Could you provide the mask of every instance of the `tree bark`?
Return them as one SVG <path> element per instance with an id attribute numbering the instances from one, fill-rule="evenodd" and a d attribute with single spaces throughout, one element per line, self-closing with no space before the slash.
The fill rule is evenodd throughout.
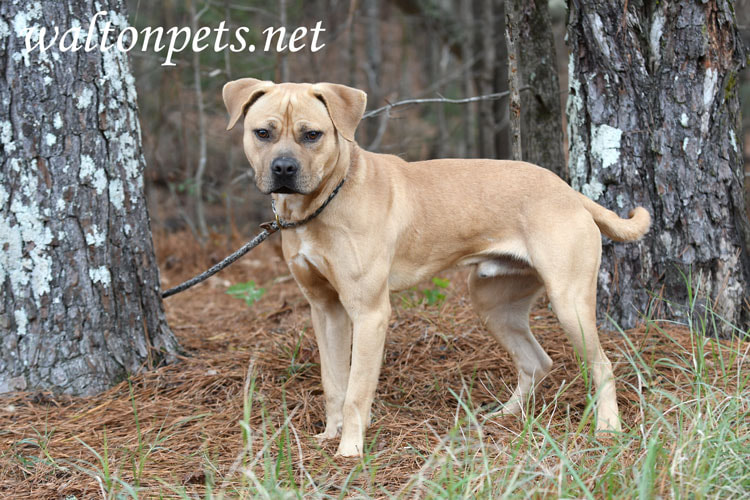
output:
<path id="1" fill-rule="evenodd" d="M 506 5 L 505 0 L 486 0 L 494 5 L 492 10 L 494 17 L 494 57 L 496 61 L 494 68 L 494 86 L 491 92 L 501 92 L 508 89 L 508 49 L 504 34 L 506 19 L 505 13 Z M 490 158 L 498 158 L 502 159 L 512 157 L 509 104 L 504 100 L 496 100 L 488 104 L 494 115 L 494 133 L 495 155 Z"/>
<path id="2" fill-rule="evenodd" d="M 368 104 L 377 107 L 383 105 L 382 72 L 383 54 L 380 33 L 380 9 L 379 0 L 364 0 L 363 4 L 365 20 L 365 48 L 366 60 L 364 66 L 368 81 Z M 376 143 L 375 146 L 379 147 L 378 132 L 380 122 L 372 120 L 366 123 L 367 137 L 365 144 Z"/>
<path id="3" fill-rule="evenodd" d="M 508 58 L 509 117 L 510 125 L 511 159 L 517 161 L 522 161 L 523 157 L 521 137 L 521 113 L 520 76 L 518 64 L 519 55 L 518 40 L 519 42 L 518 24 L 519 10 L 514 1 L 506 2 L 505 9 L 505 35 Z"/>
<path id="4" fill-rule="evenodd" d="M 0 137 L 2 148 L 0 159 L 0 339 L 0 392 L 43 389 L 72 394 L 91 394 L 104 390 L 130 374 L 174 358 L 178 345 L 165 320 L 143 189 L 144 165 L 134 83 L 127 56 L 116 49 L 62 52 L 55 47 L 46 52 L 26 51 L 23 28 L 45 26 L 48 31 L 58 25 L 61 33 L 78 22 L 84 35 L 98 7 L 109 12 L 98 20 L 95 35 L 98 44 L 104 24 L 110 20 L 117 33 L 128 25 L 124 0 L 99 0 L 95 11 L 91 2 L 5 0 L 0 5 Z"/>
<path id="5" fill-rule="evenodd" d="M 689 0 L 653 3 L 608 1 L 579 0 L 570 4 L 568 39 L 570 45 L 568 114 L 570 146 L 569 163 L 572 185 L 596 201 L 624 215 L 635 205 L 643 205 L 652 213 L 653 226 L 643 241 L 635 244 L 615 244 L 605 241 L 599 278 L 599 313 L 608 314 L 622 327 L 633 327 L 648 309 L 657 317 L 696 321 L 709 307 L 729 323 L 748 328 L 747 300 L 750 280 L 750 261 L 748 257 L 748 221 L 744 211 L 740 111 L 736 83 L 744 56 L 730 2 Z M 688 306 L 688 280 L 696 299 L 693 307 Z M 718 333 L 726 333 L 730 327 L 716 318 Z M 652 295 L 672 302 L 652 301 Z"/>
<path id="6" fill-rule="evenodd" d="M 463 28 L 461 32 L 461 59 L 466 68 L 462 77 L 462 84 L 461 88 L 464 96 L 470 96 L 475 95 L 475 92 L 472 77 L 476 64 L 468 64 L 474 59 L 473 40 L 473 35 L 475 28 L 475 20 L 473 16 L 473 12 L 471 8 L 461 7 L 462 2 L 457 0 L 453 5 L 459 13 L 460 22 Z M 477 123 L 477 112 L 475 103 L 467 103 L 464 107 L 462 112 L 463 124 L 463 139 L 461 148 L 459 150 L 459 157 L 475 157 L 478 149 L 476 145 L 477 135 L 475 131 Z"/>
<path id="7" fill-rule="evenodd" d="M 551 23 L 547 0 L 508 0 L 507 8 L 511 8 L 516 15 L 519 42 L 518 46 L 519 88 L 530 87 L 527 91 L 521 92 L 521 147 L 524 160 L 549 169 L 568 182 L 569 178 L 564 154 L 562 112 L 560 105 L 560 87 L 556 61 L 554 36 Z"/>
<path id="8" fill-rule="evenodd" d="M 483 0 L 474 3 L 478 28 L 475 32 L 476 40 L 476 49 L 481 58 L 475 77 L 477 91 L 482 95 L 490 94 L 496 91 L 496 42 L 495 37 L 496 19 L 499 15 L 494 8 L 495 0 Z M 485 107 L 480 105 L 478 113 L 478 138 L 477 142 L 479 157 L 486 158 L 499 158 L 496 145 L 497 125 L 497 115 L 494 103 L 486 103 Z M 501 64 L 505 67 L 504 60 Z"/>
<path id="9" fill-rule="evenodd" d="M 199 51 L 193 51 L 192 61 L 195 98 L 198 116 L 198 155 L 197 164 L 194 176 L 195 190 L 196 218 L 201 241 L 205 241 L 209 234 L 205 216 L 204 193 L 203 185 L 207 161 L 207 131 L 205 106 L 203 92 L 201 65 L 201 56 Z M 190 0 L 188 9 L 191 20 L 191 27 L 194 34 L 198 31 L 199 16 L 192 0 Z M 285 5 L 282 1 L 282 12 L 285 12 Z M 285 59 L 281 60 L 283 69 Z"/>

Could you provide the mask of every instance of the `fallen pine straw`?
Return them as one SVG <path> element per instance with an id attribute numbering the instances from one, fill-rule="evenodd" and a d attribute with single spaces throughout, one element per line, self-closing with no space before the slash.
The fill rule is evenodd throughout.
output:
<path id="1" fill-rule="evenodd" d="M 320 478 L 327 494 L 337 495 L 355 461 L 333 457 L 337 440 L 319 446 L 311 436 L 323 430 L 324 413 L 317 354 L 307 306 L 280 257 L 278 243 L 266 244 L 207 282 L 165 301 L 169 322 L 187 353 L 178 363 L 137 375 L 96 397 L 82 398 L 23 393 L 0 399 L 0 493 L 5 498 L 102 498 L 103 484 L 84 469 L 102 468 L 91 448 L 100 454 L 106 449 L 112 475 L 140 488 L 140 497 L 175 495 L 168 485 L 183 486 L 188 494 L 204 495 L 207 474 L 215 477 L 215 488 L 236 486 L 243 474 L 230 474 L 243 448 L 241 421 L 247 383 L 254 384 L 253 406 L 249 421 L 257 439 L 255 453 L 263 443 L 259 428 L 278 429 L 288 419 L 296 475 L 311 474 Z M 429 456 L 454 426 L 460 413 L 456 395 L 476 409 L 491 409 L 509 396 L 517 376 L 507 354 L 480 328 L 468 301 L 464 271 L 445 273 L 450 280 L 447 301 L 441 306 L 404 307 L 400 295 L 395 295 L 386 351 L 367 442 L 375 442 L 375 458 L 367 466 L 377 472 L 357 478 L 353 485 L 374 496 L 400 492 L 419 470 L 430 466 Z M 532 314 L 532 330 L 554 361 L 554 371 L 541 383 L 534 407 L 553 402 L 556 406 L 547 426 L 552 433 L 563 433 L 568 419 L 577 425 L 584 411 L 587 390 L 571 348 L 545 302 L 540 302 Z M 603 346 L 616 368 L 620 409 L 626 426 L 637 427 L 644 419 L 638 390 L 647 391 L 649 384 L 683 386 L 689 383 L 682 370 L 662 362 L 650 380 L 642 380 L 631 371 L 622 352 L 633 350 L 621 334 L 602 334 Z M 206 251 L 186 242 L 189 236 L 172 234 L 156 238 L 165 289 L 220 259 L 232 246 L 220 241 Z M 643 358 L 680 361 L 674 354 L 676 344 L 644 327 L 627 332 L 627 337 Z M 482 428 L 482 446 L 503 446 L 513 442 L 524 425 L 518 417 L 489 418 Z M 251 308 L 223 293 L 228 285 L 253 280 L 269 292 Z M 687 328 L 664 327 L 677 344 L 690 345 L 691 339 Z"/>

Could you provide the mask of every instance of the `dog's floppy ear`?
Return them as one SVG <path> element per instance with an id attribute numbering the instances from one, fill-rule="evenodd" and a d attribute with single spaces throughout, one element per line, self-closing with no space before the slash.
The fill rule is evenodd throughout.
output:
<path id="1" fill-rule="evenodd" d="M 270 81 L 263 81 L 252 78 L 244 78 L 227 83 L 223 88 L 223 99 L 230 116 L 229 123 L 226 130 L 231 130 L 244 115 L 248 107 L 265 93 L 274 83 Z"/>
<path id="2" fill-rule="evenodd" d="M 325 104 L 334 125 L 341 135 L 347 140 L 353 142 L 356 129 L 363 116 L 366 107 L 367 97 L 366 93 L 360 90 L 339 84 L 325 83 L 319 83 L 312 86 L 312 92 Z"/>

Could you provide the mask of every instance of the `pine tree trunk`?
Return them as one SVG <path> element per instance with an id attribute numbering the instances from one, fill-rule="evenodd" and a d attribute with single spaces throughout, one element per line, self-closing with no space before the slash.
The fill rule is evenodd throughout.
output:
<path id="1" fill-rule="evenodd" d="M 364 15 L 366 20 L 365 29 L 366 38 L 365 45 L 366 63 L 365 67 L 368 80 L 368 104 L 377 107 L 384 105 L 381 73 L 383 64 L 383 56 L 380 32 L 380 9 L 379 0 L 365 0 L 363 4 Z M 365 144 L 370 144 L 377 139 L 380 120 L 370 120 L 366 123 L 367 131 L 367 139 Z"/>
<path id="2" fill-rule="evenodd" d="M 496 50 L 495 29 L 498 22 L 495 18 L 499 16 L 494 7 L 496 0 L 481 0 L 472 2 L 476 13 L 475 17 L 478 21 L 475 33 L 475 49 L 480 55 L 480 61 L 475 76 L 476 86 L 479 94 L 484 95 L 497 92 L 497 71 L 496 66 L 498 62 Z M 478 118 L 479 122 L 477 143 L 480 157 L 487 158 L 498 158 L 499 153 L 496 142 L 499 127 L 496 120 L 498 108 L 495 103 L 486 103 L 479 107 Z M 505 68 L 505 59 L 499 59 L 501 65 Z"/>
<path id="3" fill-rule="evenodd" d="M 511 0 L 505 4 L 505 37 L 508 60 L 509 122 L 511 149 L 511 159 L 515 161 L 523 161 L 521 138 L 521 100 L 520 93 L 521 89 L 520 80 L 521 75 L 518 68 L 519 48 L 519 38 L 518 25 L 519 11 L 517 3 Z"/>
<path id="4" fill-rule="evenodd" d="M 453 6 L 458 12 L 461 24 L 461 61 L 465 68 L 462 75 L 462 83 L 461 90 L 465 96 L 475 95 L 475 88 L 472 76 L 476 63 L 470 63 L 475 57 L 473 46 L 475 20 L 472 8 L 461 8 L 462 1 L 456 0 Z M 474 103 L 469 103 L 463 106 L 463 139 L 461 148 L 458 156 L 467 158 L 476 157 L 477 153 L 477 135 L 475 131 L 477 124 L 477 111 Z"/>
<path id="5" fill-rule="evenodd" d="M 486 14 L 488 18 L 493 18 L 494 31 L 486 35 L 483 31 L 479 36 L 490 36 L 494 45 L 494 82 L 490 92 L 501 92 L 508 89 L 508 57 L 507 46 L 504 34 L 505 30 L 505 0 L 484 0 L 484 3 L 492 4 L 491 11 Z M 494 156 L 480 155 L 484 158 L 511 158 L 511 141 L 509 107 L 507 100 L 502 99 L 483 103 L 479 103 L 480 110 L 487 108 L 492 110 L 493 117 Z"/>
<path id="6" fill-rule="evenodd" d="M 521 143 L 524 160 L 551 170 L 565 180 L 569 180 L 563 149 L 563 134 L 562 113 L 560 105 L 560 87 L 557 69 L 554 38 L 547 0 L 509 0 L 508 5 L 516 15 L 519 33 L 518 60 L 520 87 L 531 87 L 526 91 L 521 93 Z"/>
<path id="7" fill-rule="evenodd" d="M 740 114 L 736 83 L 744 58 L 731 2 L 690 0 L 661 2 L 621 1 L 580 0 L 570 3 L 568 42 L 570 47 L 568 112 L 570 147 L 569 165 L 572 185 L 591 198 L 624 216 L 634 205 L 643 205 L 652 213 L 653 227 L 644 240 L 636 244 L 614 244 L 605 240 L 599 282 L 599 313 L 610 315 L 622 327 L 633 327 L 651 304 L 655 316 L 694 321 L 709 308 L 734 325 L 747 329 L 750 268 L 748 253 L 748 221 L 744 211 Z M 687 280 L 699 297 L 689 318 Z M 652 294 L 673 302 L 651 301 Z M 718 334 L 729 330 L 718 320 Z"/>
<path id="8" fill-rule="evenodd" d="M 96 43 L 106 21 L 111 21 L 117 33 L 127 25 L 124 0 L 99 0 L 95 11 L 92 2 L 82 0 L 29 2 L 24 0 L 4 0 L 0 5 L 0 225 L 0 339 L 0 392 L 43 389 L 72 394 L 90 394 L 102 391 L 130 374 L 172 359 L 179 346 L 165 321 L 143 189 L 143 161 L 134 82 L 126 55 L 115 49 L 107 51 L 25 51 L 23 27 L 60 27 L 61 33 L 79 22 L 84 35 L 97 8 L 110 12 L 97 22 Z"/>

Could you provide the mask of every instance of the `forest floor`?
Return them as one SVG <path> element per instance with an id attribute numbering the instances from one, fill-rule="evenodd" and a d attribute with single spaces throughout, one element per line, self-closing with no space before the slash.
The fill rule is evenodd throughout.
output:
<path id="1" fill-rule="evenodd" d="M 320 445 L 311 437 L 323 429 L 324 413 L 317 352 L 308 307 L 281 258 L 278 242 L 266 243 L 206 283 L 165 301 L 168 320 L 186 352 L 178 363 L 139 374 L 100 395 L 88 398 L 55 397 L 48 394 L 21 394 L 0 400 L 0 496 L 13 499 L 259 497 L 480 497 L 500 495 L 550 497 L 630 496 L 635 494 L 676 496 L 702 490 L 706 496 L 736 496 L 750 485 L 750 472 L 741 472 L 750 457 L 748 442 L 748 342 L 705 339 L 685 327 L 653 322 L 625 333 L 602 334 L 603 347 L 614 364 L 624 433 L 621 438 L 601 439 L 592 432 L 591 388 L 557 322 L 542 299 L 532 313 L 532 330 L 554 362 L 553 372 L 543 381 L 525 417 L 490 417 L 492 409 L 509 396 L 517 376 L 508 354 L 482 330 L 469 304 L 464 270 L 445 273 L 444 289 L 432 283 L 392 298 L 393 311 L 364 460 L 334 457 L 337 439 Z M 223 257 L 233 247 L 221 239 L 202 249 L 186 233 L 155 236 L 164 289 L 175 285 Z M 225 293 L 229 285 L 252 280 L 268 291 L 251 307 Z M 701 453 L 719 461 L 723 472 L 693 456 L 700 440 Z M 447 295 L 443 303 L 427 304 L 438 292 Z"/>

